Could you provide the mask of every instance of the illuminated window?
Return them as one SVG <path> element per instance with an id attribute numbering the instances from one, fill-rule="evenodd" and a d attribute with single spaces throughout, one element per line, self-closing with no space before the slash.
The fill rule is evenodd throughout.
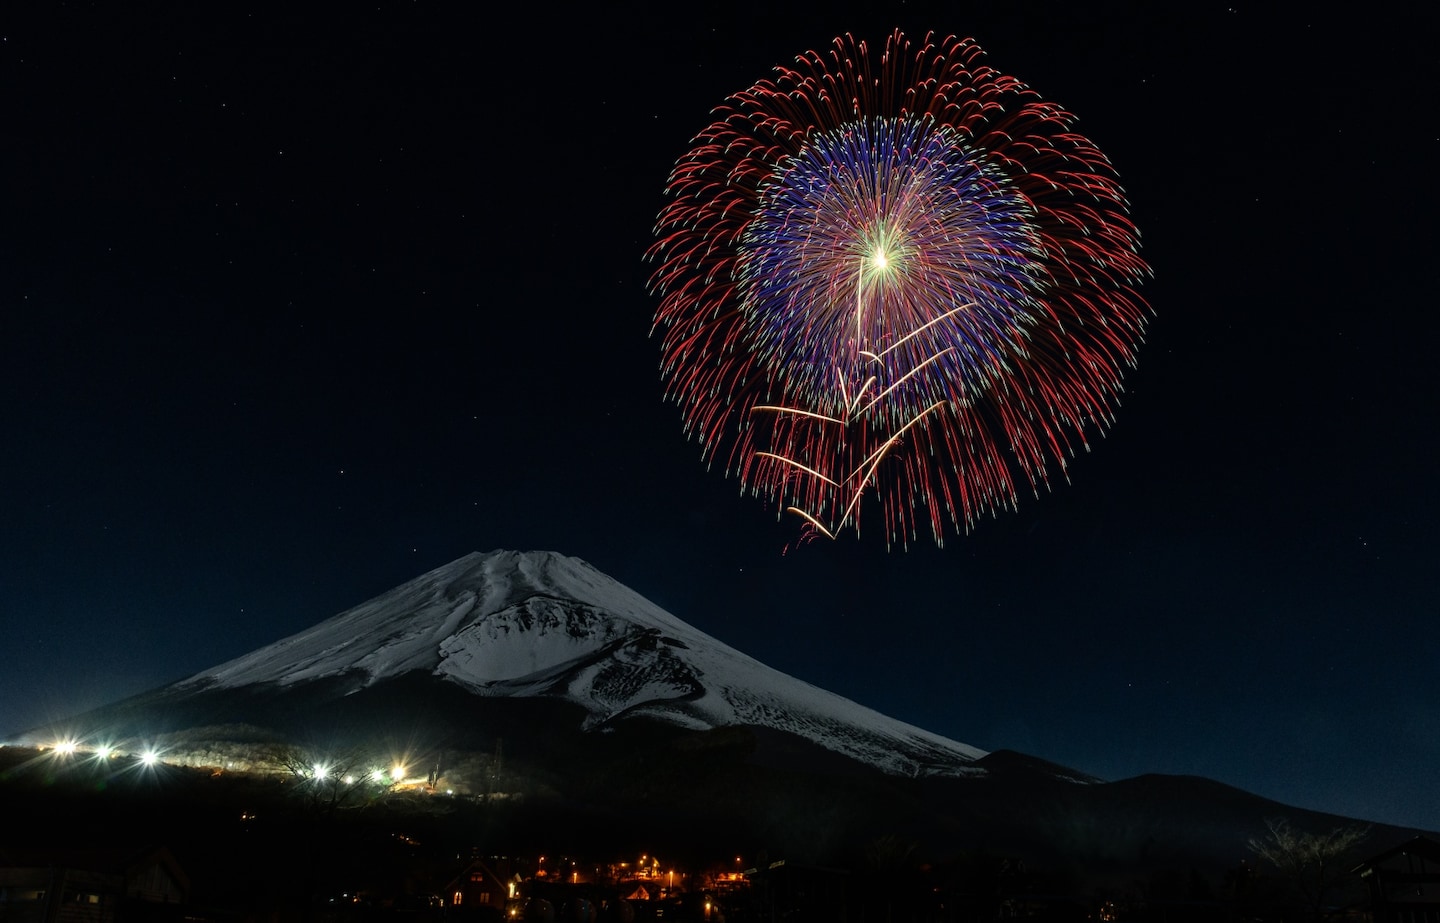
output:
<path id="1" fill-rule="evenodd" d="M 453 894 L 452 905 L 458 906 L 462 904 L 463 896 L 462 892 L 457 890 Z"/>

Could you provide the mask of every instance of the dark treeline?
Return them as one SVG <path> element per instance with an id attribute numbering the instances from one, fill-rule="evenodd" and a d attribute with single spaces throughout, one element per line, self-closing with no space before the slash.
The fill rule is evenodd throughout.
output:
<path id="1" fill-rule="evenodd" d="M 562 923 L 597 923 L 627 898 L 601 867 L 644 853 L 664 854 L 670 866 L 684 870 L 663 901 L 626 907 L 625 915 L 636 920 L 761 923 L 845 920 L 849 923 L 963 923 L 1017 918 L 1040 920 L 1291 921 L 1336 918 L 1365 904 L 1359 878 L 1337 874 L 1318 898 L 1297 888 L 1297 878 L 1245 842 L 1236 842 L 1232 864 L 1187 864 L 1164 855 L 1149 863 L 1112 856 L 1077 857 L 1038 849 L 1027 855 L 953 831 L 946 841 L 842 823 L 843 809 L 822 790 L 790 798 L 788 811 L 771 811 L 759 819 L 738 814 L 604 809 L 555 797 L 501 801 L 418 792 L 390 792 L 336 806 L 289 778 L 112 762 L 62 764 L 41 754 L 13 747 L 0 750 L 0 853 L 8 865 L 79 855 L 166 848 L 189 877 L 185 917 L 195 923 L 287 923 L 292 920 L 444 919 L 482 923 L 483 912 L 430 902 L 469 862 L 506 860 L 508 872 L 523 882 L 515 915 L 545 923 L 542 905 Z M 747 873 L 742 883 L 717 891 L 700 873 L 712 867 L 734 867 L 741 856 Z M 534 878 L 537 858 L 575 862 L 577 881 Z M 1354 866 L 1336 861 L 1330 868 L 1344 873 Z"/>

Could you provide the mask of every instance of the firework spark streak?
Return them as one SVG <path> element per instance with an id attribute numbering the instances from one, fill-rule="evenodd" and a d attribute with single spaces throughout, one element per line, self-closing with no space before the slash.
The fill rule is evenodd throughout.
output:
<path id="1" fill-rule="evenodd" d="M 982 50 L 969 39 L 927 37 L 915 44 L 896 31 L 878 56 L 848 36 L 728 98 L 671 173 L 652 249 L 663 379 L 708 462 L 717 461 L 747 489 L 800 518 L 807 535 L 859 531 L 864 498 L 875 497 L 888 543 L 909 544 L 925 529 L 939 545 L 948 529 L 968 531 L 980 515 L 1015 508 L 1022 486 L 1037 495 L 1091 437 L 1107 430 L 1150 311 L 1135 289 L 1149 273 L 1114 170 L 1092 142 L 1072 130 L 1074 116 L 982 62 Z"/>

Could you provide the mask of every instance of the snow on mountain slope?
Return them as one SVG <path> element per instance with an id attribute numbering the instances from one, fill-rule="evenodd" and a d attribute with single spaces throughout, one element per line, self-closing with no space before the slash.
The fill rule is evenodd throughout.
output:
<path id="1" fill-rule="evenodd" d="M 898 721 L 768 667 L 702 633 L 579 559 L 548 552 L 469 554 L 304 631 L 182 681 L 174 688 L 236 688 L 268 682 L 284 686 L 340 676 L 357 689 L 413 670 L 424 670 L 482 696 L 549 696 L 574 701 L 585 708 L 590 729 L 632 716 L 645 716 L 696 729 L 742 724 L 769 727 L 792 733 L 897 775 L 962 775 L 982 772 L 971 764 L 985 752 Z"/>

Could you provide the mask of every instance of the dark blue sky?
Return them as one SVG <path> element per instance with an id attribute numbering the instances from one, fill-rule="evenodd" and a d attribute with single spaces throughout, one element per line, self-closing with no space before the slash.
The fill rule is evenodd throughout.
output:
<path id="1" fill-rule="evenodd" d="M 1016 748 L 1111 779 L 1153 771 L 1204 775 L 1298 806 L 1440 830 L 1440 672 L 1434 354 L 1440 328 L 1431 287 L 1440 101 L 1429 23 L 1374 4 L 1340 14 L 1218 5 L 877 3 L 612 7 L 575 14 L 513 6 L 514 25 L 458 17 L 431 3 L 379 4 L 341 20 L 222 4 L 30 11 L 0 23 L 0 424 L 0 731 L 16 731 L 188 675 L 296 631 L 471 550 L 546 549 L 580 556 L 707 632 L 779 669 L 979 748 Z M 644 254 L 669 168 L 723 97 L 844 31 L 880 39 L 893 27 L 974 36 L 994 64 L 1071 110 L 1120 171 L 1156 277 L 1144 290 L 1156 313 L 1112 433 L 1073 466 L 1073 481 L 945 545 L 887 553 L 877 535 L 791 549 L 794 527 L 703 465 L 662 394 Z"/>

